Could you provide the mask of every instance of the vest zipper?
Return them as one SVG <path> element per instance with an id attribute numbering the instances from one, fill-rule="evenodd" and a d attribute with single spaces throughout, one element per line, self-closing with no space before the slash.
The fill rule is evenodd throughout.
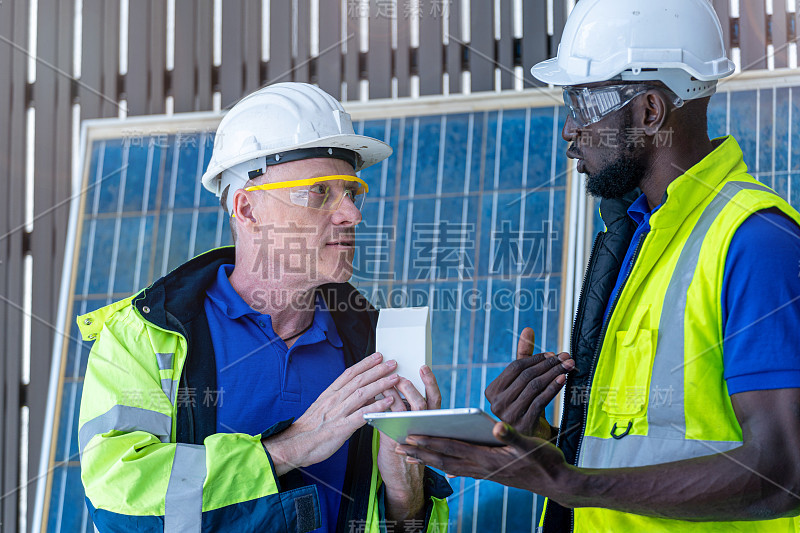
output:
<path id="1" fill-rule="evenodd" d="M 582 317 L 583 311 L 582 303 L 584 303 L 586 288 L 586 284 L 593 266 L 595 259 L 596 251 L 602 238 L 605 233 L 600 232 L 596 236 L 593 243 L 579 294 L 577 311 L 573 323 L 572 334 L 570 340 L 570 354 L 574 355 L 576 333 L 578 324 Z M 560 440 L 561 433 L 560 429 L 563 425 L 566 408 L 562 408 L 560 418 L 559 431 L 556 438 L 556 447 L 560 445 Z M 568 390 L 569 376 L 569 372 L 565 376 L 564 391 Z"/>
<path id="2" fill-rule="evenodd" d="M 597 360 L 602 347 L 607 330 L 609 320 L 613 313 L 620 296 L 631 274 L 641 248 L 642 243 L 647 235 L 646 232 L 638 238 L 636 246 L 627 271 L 610 307 L 606 317 L 604 319 L 597 345 L 592 360 L 589 371 L 589 377 L 585 398 L 589 398 Z M 575 460 L 574 465 L 577 466 L 580 456 L 580 451 L 588 418 L 588 402 L 583 407 L 583 425 L 581 429 L 581 434 L 576 449 Z M 574 509 L 570 513 L 570 531 L 574 531 Z"/>

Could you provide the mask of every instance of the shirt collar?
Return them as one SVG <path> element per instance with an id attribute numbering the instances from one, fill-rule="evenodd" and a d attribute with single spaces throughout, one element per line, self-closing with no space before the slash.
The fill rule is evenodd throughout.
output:
<path id="1" fill-rule="evenodd" d="M 650 217 L 654 213 L 662 206 L 660 205 L 651 211 L 649 205 L 646 195 L 642 194 L 631 204 L 627 210 L 627 212 L 631 219 L 639 226 L 648 221 Z"/>
<path id="2" fill-rule="evenodd" d="M 230 264 L 222 264 L 218 270 L 217 275 L 215 280 L 207 290 L 207 296 L 227 317 L 234 320 L 246 315 L 259 315 L 261 314 L 251 308 L 234 289 L 229 281 L 229 277 L 233 270 L 234 265 Z"/>
<path id="3" fill-rule="evenodd" d="M 318 327 L 322 330 L 330 344 L 340 349 L 343 345 L 342 341 L 338 334 L 335 324 L 321 294 L 318 292 L 316 296 L 314 321 Z"/>
<path id="4" fill-rule="evenodd" d="M 216 279 L 207 290 L 207 296 L 228 318 L 235 320 L 247 315 L 263 318 L 271 319 L 270 315 L 264 315 L 253 309 L 245 302 L 232 286 L 229 279 L 235 265 L 230 264 L 223 264 L 218 270 Z M 343 344 L 329 311 L 321 294 L 317 293 L 315 297 L 315 311 L 313 321 L 309 330 L 319 329 L 333 346 L 341 348 Z M 316 342 L 313 338 L 308 341 Z"/>

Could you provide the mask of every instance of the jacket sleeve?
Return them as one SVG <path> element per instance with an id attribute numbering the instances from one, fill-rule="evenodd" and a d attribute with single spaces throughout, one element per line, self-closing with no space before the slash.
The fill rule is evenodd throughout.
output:
<path id="1" fill-rule="evenodd" d="M 144 324 L 129 306 L 106 319 L 100 331 L 86 337 L 97 339 L 90 353 L 82 394 L 78 435 L 82 478 L 88 506 L 96 528 L 101 532 L 134 531 L 309 531 L 320 526 L 318 497 L 314 486 L 281 493 L 270 460 L 260 441 L 262 435 L 214 434 L 205 439 L 203 445 L 174 443 L 176 392 L 179 379 L 169 364 L 177 350 L 185 350 L 185 340 L 179 336 L 158 330 Z"/>

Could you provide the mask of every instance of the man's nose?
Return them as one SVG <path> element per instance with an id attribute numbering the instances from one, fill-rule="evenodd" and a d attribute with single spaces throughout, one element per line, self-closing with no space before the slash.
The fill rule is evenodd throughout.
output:
<path id="1" fill-rule="evenodd" d="M 349 196 L 345 195 L 342 199 L 332 218 L 332 222 L 337 225 L 355 226 L 361 222 L 362 218 L 361 212 Z"/>
<path id="2" fill-rule="evenodd" d="M 567 113 L 567 116 L 564 125 L 562 129 L 562 137 L 565 141 L 570 142 L 574 141 L 577 136 L 578 129 L 577 124 L 574 119 L 571 113 Z"/>

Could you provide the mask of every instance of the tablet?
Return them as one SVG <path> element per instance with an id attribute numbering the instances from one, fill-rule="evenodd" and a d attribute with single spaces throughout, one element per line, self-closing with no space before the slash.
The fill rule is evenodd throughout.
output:
<path id="1" fill-rule="evenodd" d="M 504 445 L 494 437 L 492 431 L 497 420 L 479 409 L 475 408 L 461 408 L 457 409 L 448 409 L 396 412 L 366 413 L 363 417 L 369 424 L 399 443 L 404 443 L 407 436 L 412 435 L 420 435 L 455 439 L 488 446 L 500 446 Z"/>

